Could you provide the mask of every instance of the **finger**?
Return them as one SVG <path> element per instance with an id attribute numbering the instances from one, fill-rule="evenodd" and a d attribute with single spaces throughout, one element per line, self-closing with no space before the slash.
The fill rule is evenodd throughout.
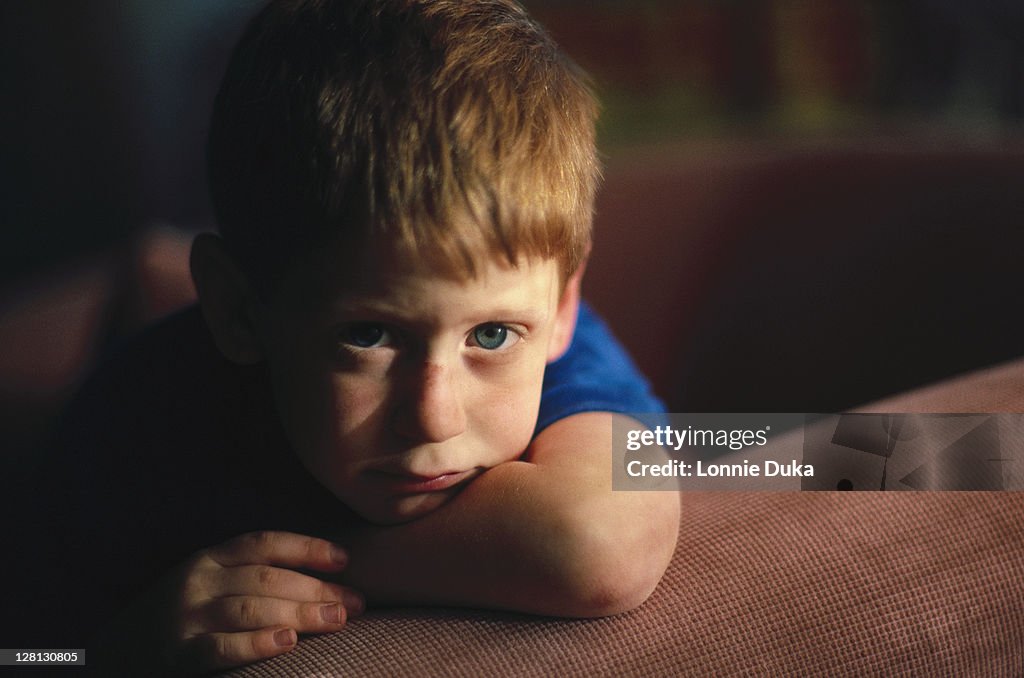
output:
<path id="1" fill-rule="evenodd" d="M 341 547 L 326 540 L 304 535 L 279 531 L 259 531 L 246 534 L 207 550 L 207 555 L 219 564 L 225 567 L 259 564 L 293 568 L 302 568 L 326 572 L 336 572 L 342 570 L 348 562 L 348 555 Z"/>
<path id="2" fill-rule="evenodd" d="M 203 606 L 200 631 L 251 631 L 274 626 L 285 626 L 302 633 L 322 633 L 340 630 L 344 626 L 348 616 L 344 605 L 339 602 L 303 602 L 254 596 L 231 596 L 211 601 Z"/>
<path id="3" fill-rule="evenodd" d="M 259 596 L 292 600 L 299 602 L 341 602 L 350 616 L 354 616 L 362 612 L 364 604 L 361 596 L 351 589 L 291 570 L 264 565 L 247 565 L 220 569 L 216 574 L 218 596 Z"/>
<path id="4" fill-rule="evenodd" d="M 182 668 L 191 672 L 205 672 L 218 669 L 224 669 L 247 664 L 288 652 L 296 646 L 298 639 L 296 630 L 281 626 L 237 633 L 211 633 L 197 636 L 189 641 L 185 661 L 186 666 Z"/>

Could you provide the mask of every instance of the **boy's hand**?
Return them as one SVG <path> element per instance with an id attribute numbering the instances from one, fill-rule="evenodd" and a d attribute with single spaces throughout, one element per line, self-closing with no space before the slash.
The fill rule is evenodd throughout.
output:
<path id="1" fill-rule="evenodd" d="M 198 552 L 151 593 L 131 607 L 106 636 L 103 648 L 114 663 L 133 663 L 132 650 L 146 671 L 163 668 L 174 674 L 200 672 L 241 665 L 287 652 L 297 644 L 297 633 L 324 633 L 341 629 L 348 618 L 360 614 L 365 606 L 362 597 L 350 589 L 295 570 L 336 573 L 344 569 L 348 560 L 346 552 L 326 540 L 285 532 L 254 532 Z M 154 633 L 145 639 L 136 637 L 139 633 Z"/>

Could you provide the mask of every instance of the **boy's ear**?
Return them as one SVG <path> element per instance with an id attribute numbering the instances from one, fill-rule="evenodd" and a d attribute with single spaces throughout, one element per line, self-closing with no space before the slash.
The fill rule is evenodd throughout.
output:
<path id="1" fill-rule="evenodd" d="M 547 362 L 553 362 L 562 356 L 568 349 L 574 335 L 581 295 L 581 286 L 583 275 L 586 265 L 585 259 L 577 269 L 567 280 L 556 310 L 555 327 L 548 351 Z"/>
<path id="2" fill-rule="evenodd" d="M 233 258 L 227 251 L 221 238 L 212 234 L 200 234 L 193 242 L 190 259 L 191 274 L 197 290 L 203 314 L 218 348 L 226 358 L 238 364 L 255 364 L 264 358 L 255 317 L 255 305 L 258 300 L 254 289 Z"/>

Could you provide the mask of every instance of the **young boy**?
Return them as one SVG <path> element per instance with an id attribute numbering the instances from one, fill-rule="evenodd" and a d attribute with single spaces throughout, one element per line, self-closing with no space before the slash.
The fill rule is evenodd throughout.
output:
<path id="1" fill-rule="evenodd" d="M 88 651 L 89 662 L 139 662 L 139 670 L 201 671 L 251 662 L 293 649 L 300 634 L 336 631 L 368 604 L 445 604 L 581 617 L 613 614 L 640 605 L 661 578 L 674 547 L 680 509 L 674 492 L 611 492 L 611 423 L 614 416 L 660 408 L 629 360 L 579 298 L 599 171 L 594 144 L 595 103 L 579 72 L 512 0 L 285 0 L 273 2 L 253 20 L 234 53 L 215 106 L 209 145 L 209 168 L 220 233 L 195 240 L 191 265 L 202 308 L 173 318 L 103 367 L 66 417 L 61 439 L 62 505 L 53 515 L 61 539 L 52 558 L 72 571 L 62 576 L 73 643 L 77 627 L 104 628 Z"/>

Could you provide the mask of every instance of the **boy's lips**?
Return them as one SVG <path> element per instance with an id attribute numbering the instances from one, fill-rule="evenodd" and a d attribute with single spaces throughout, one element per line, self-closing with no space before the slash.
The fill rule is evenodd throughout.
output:
<path id="1" fill-rule="evenodd" d="M 392 494 L 416 494 L 441 491 L 449 489 L 471 478 L 477 473 L 477 469 L 471 469 L 466 471 L 450 471 L 428 476 L 393 470 L 373 470 L 367 471 L 367 475 L 373 484 Z"/>

